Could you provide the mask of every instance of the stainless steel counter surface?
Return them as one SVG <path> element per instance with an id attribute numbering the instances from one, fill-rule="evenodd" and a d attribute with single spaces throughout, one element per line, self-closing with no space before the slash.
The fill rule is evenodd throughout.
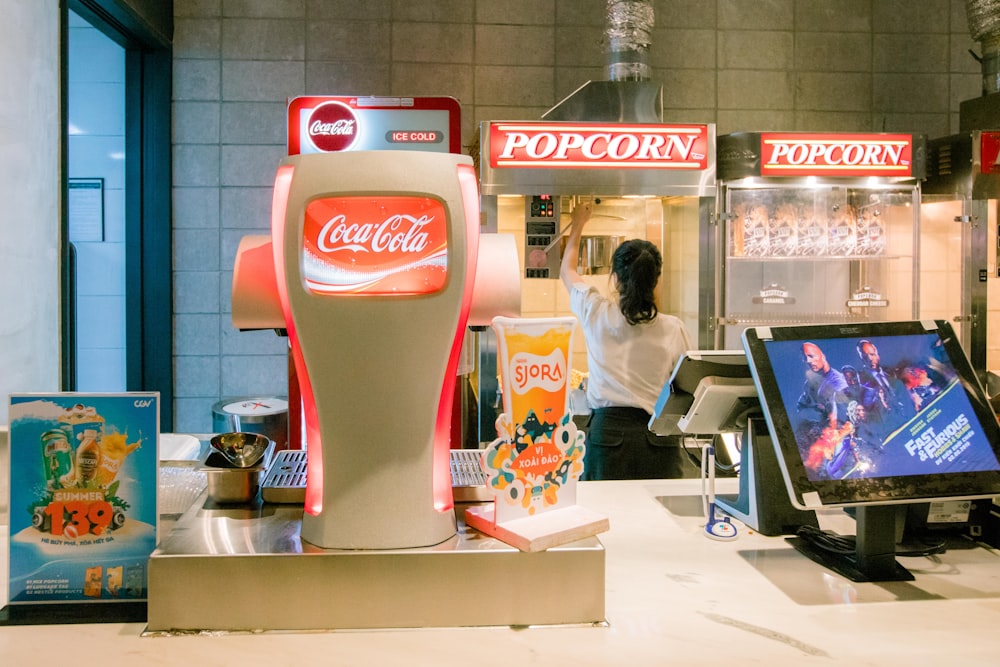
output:
<path id="1" fill-rule="evenodd" d="M 74 665 L 142 664 L 297 665 L 489 665 L 534 664 L 563 665 L 823 665 L 922 666 L 995 664 L 1000 650 L 1000 556 L 986 548 L 950 551 L 938 557 L 900 559 L 917 576 L 914 582 L 859 584 L 842 579 L 798 554 L 781 538 L 763 536 L 744 529 L 732 543 L 704 538 L 698 480 L 581 482 L 577 502 L 610 517 L 611 529 L 600 537 L 606 551 L 606 624 L 529 627 L 424 628 L 322 632 L 207 633 L 176 636 L 144 636 L 145 623 L 0 627 L 0 653 L 4 664 L 62 664 L 70 654 Z M 485 590 L 465 590 L 483 605 L 498 604 L 517 581 L 512 579 Z M 844 516 L 821 516 L 821 524 L 835 526 Z M 720 480 L 718 492 L 733 492 L 732 480 Z M 1 532 L 2 559 L 6 558 L 6 534 Z"/>

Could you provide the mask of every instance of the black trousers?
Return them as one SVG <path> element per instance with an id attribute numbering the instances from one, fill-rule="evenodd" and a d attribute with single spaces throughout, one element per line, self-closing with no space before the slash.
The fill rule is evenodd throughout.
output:
<path id="1" fill-rule="evenodd" d="M 683 477 L 681 439 L 675 436 L 659 436 L 649 431 L 648 425 L 651 415 L 640 408 L 624 407 L 610 407 L 593 410 L 587 426 L 586 452 L 582 480 L 645 479 L 678 478 Z"/>

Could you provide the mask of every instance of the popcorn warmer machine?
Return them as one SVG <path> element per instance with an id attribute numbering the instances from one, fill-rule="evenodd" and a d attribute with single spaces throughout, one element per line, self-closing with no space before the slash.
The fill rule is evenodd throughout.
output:
<path id="1" fill-rule="evenodd" d="M 741 332 L 748 326 L 909 319 L 919 317 L 920 277 L 919 214 L 920 182 L 925 170 L 925 140 L 922 135 L 837 133 L 737 133 L 718 137 L 718 206 L 715 250 L 718 268 L 714 348 L 739 349 Z"/>

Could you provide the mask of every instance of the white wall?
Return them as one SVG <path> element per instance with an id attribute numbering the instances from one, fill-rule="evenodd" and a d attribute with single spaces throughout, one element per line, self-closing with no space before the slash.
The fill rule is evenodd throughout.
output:
<path id="1" fill-rule="evenodd" d="M 59 4 L 57 0 L 0 0 L 0 90 L 4 91 L 0 100 L 0 423 L 8 424 L 8 394 L 15 392 L 59 390 L 60 357 L 59 314 L 59 134 Z"/>

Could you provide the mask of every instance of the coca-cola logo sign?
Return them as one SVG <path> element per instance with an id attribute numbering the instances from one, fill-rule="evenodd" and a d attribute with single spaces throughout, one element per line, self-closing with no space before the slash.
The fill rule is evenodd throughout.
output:
<path id="1" fill-rule="evenodd" d="M 307 286 L 313 293 L 406 295 L 432 293 L 443 288 L 447 272 L 447 213 L 440 200 L 424 197 L 366 197 L 336 197 L 314 200 L 306 208 L 303 230 L 302 271 Z"/>
<path id="2" fill-rule="evenodd" d="M 330 102 L 319 105 L 309 114 L 306 124 L 306 132 L 309 139 L 318 150 L 324 152 L 337 152 L 347 150 L 352 146 L 358 136 L 358 125 L 356 116 L 351 108 L 341 102 Z"/>

